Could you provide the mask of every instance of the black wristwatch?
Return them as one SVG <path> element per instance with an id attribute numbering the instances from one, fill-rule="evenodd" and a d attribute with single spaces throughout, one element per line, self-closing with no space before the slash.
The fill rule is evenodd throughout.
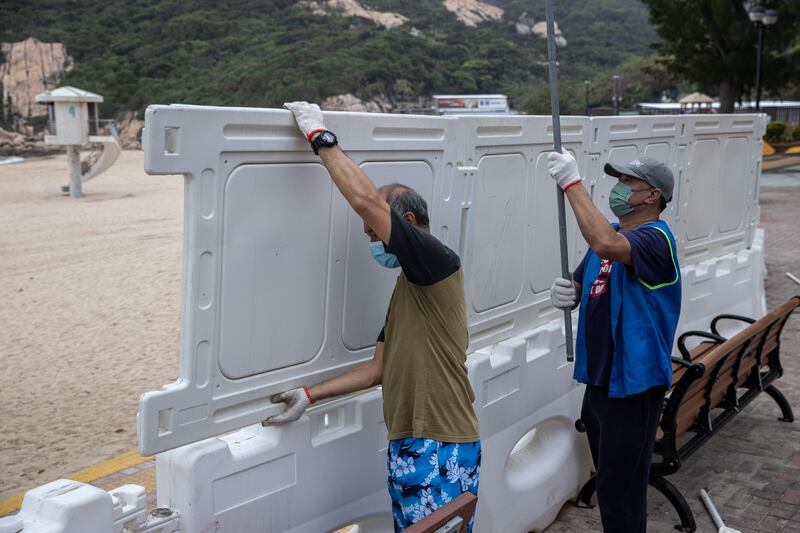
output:
<path id="1" fill-rule="evenodd" d="M 320 147 L 330 147 L 334 146 L 338 144 L 338 140 L 334 133 L 328 130 L 324 130 L 311 141 L 311 146 L 314 152 L 314 153 L 318 155 L 318 151 Z"/>

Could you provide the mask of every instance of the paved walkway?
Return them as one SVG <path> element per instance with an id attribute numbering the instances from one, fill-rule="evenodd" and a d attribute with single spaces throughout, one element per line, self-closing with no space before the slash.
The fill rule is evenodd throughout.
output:
<path id="1" fill-rule="evenodd" d="M 668 479 L 682 492 L 694 511 L 700 533 L 717 531 L 699 499 L 700 488 L 707 489 L 726 524 L 743 532 L 800 533 L 800 313 L 796 313 L 788 322 L 783 334 L 781 359 L 785 369 L 785 375 L 775 384 L 784 393 L 793 407 L 798 421 L 791 424 L 777 421 L 780 411 L 771 399 L 764 394 L 759 397 L 684 463 L 681 470 Z M 800 187 L 765 187 L 761 188 L 762 225 L 766 230 L 766 256 L 769 275 L 766 283 L 767 299 L 770 308 L 783 303 L 791 295 L 800 294 L 800 287 L 785 276 L 787 271 L 800 276 L 800 233 L 796 230 L 800 217 Z M 545 533 L 570 532 L 602 532 L 598 509 L 577 508 L 569 502 Z M 678 519 L 673 509 L 659 493 L 650 488 L 648 532 L 661 533 L 674 532 Z M 781 183 L 792 178 L 765 175 L 766 183 L 776 182 Z"/>

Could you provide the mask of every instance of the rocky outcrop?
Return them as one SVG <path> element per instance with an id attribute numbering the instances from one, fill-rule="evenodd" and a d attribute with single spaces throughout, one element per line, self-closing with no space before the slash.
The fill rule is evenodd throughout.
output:
<path id="1" fill-rule="evenodd" d="M 45 144 L 41 136 L 36 137 L 24 135 L 20 133 L 5 130 L 0 127 L 0 157 L 27 155 L 42 155 L 57 152 L 62 148 Z"/>
<path id="2" fill-rule="evenodd" d="M 46 90 L 55 88 L 74 65 L 72 58 L 68 56 L 64 45 L 60 43 L 44 43 L 33 38 L 29 38 L 23 41 L 11 43 L 0 43 L 5 62 L 0 64 L 0 85 L 2 85 L 2 102 L 3 116 L 6 122 L 19 125 L 29 118 L 47 114 L 46 106 L 35 103 L 35 96 Z"/>
<path id="3" fill-rule="evenodd" d="M 516 32 L 521 35 L 529 35 L 533 33 L 533 27 L 535 24 L 535 19 L 526 12 L 524 12 L 517 20 L 515 24 L 514 24 Z"/>
<path id="4" fill-rule="evenodd" d="M 531 28 L 532 33 L 544 39 L 547 39 L 547 26 L 546 21 L 542 21 L 533 25 Z M 555 41 L 556 45 L 562 47 L 567 45 L 567 42 L 560 29 L 557 22 L 554 22 L 554 27 Z"/>
<path id="5" fill-rule="evenodd" d="M 547 40 L 547 26 L 545 21 L 536 22 L 533 17 L 524 12 L 514 24 L 516 32 L 521 35 L 534 35 Z M 555 40 L 557 46 L 566 46 L 567 42 L 562 33 L 557 22 L 554 22 Z"/>
<path id="6" fill-rule="evenodd" d="M 136 117 L 136 112 L 123 109 L 117 112 L 114 117 L 115 124 L 118 132 L 118 139 L 123 149 L 141 149 L 141 134 L 144 126 L 144 122 Z"/>
<path id="7" fill-rule="evenodd" d="M 388 29 L 402 25 L 409 19 L 405 16 L 392 12 L 383 12 L 365 8 L 361 3 L 356 0 L 326 0 L 314 1 L 302 0 L 297 4 L 303 7 L 318 15 L 326 15 L 330 14 L 330 10 L 335 10 L 346 16 L 352 16 L 367 19 Z"/>
<path id="8" fill-rule="evenodd" d="M 370 101 L 364 101 L 351 94 L 341 94 L 329 97 L 320 102 L 320 106 L 323 110 L 330 111 L 370 112 L 377 113 L 391 111 L 391 104 L 384 96 Z"/>
<path id="9" fill-rule="evenodd" d="M 501 8 L 478 0 L 444 0 L 444 7 L 456 15 L 457 19 L 467 26 L 471 27 L 475 27 L 482 22 L 492 20 L 501 20 L 505 11 Z"/>

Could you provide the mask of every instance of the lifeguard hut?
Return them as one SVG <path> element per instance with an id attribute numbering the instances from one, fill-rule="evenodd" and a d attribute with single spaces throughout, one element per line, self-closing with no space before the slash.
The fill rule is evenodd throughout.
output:
<path id="1" fill-rule="evenodd" d="M 714 106 L 714 100 L 706 94 L 695 92 L 681 98 L 679 102 L 681 109 L 681 114 L 714 113 L 713 104 Z"/>
<path id="2" fill-rule="evenodd" d="M 110 123 L 111 135 L 100 135 L 100 124 L 98 104 L 104 101 L 102 96 L 72 86 L 65 86 L 37 95 L 36 102 L 48 105 L 48 133 L 45 137 L 46 144 L 66 146 L 70 180 L 69 186 L 62 189 L 68 191 L 72 198 L 83 197 L 82 184 L 107 170 L 117 159 L 121 151 L 121 147 L 117 139 L 113 121 L 102 121 Z M 80 160 L 81 146 L 100 143 L 101 149 L 92 151 L 85 161 Z"/>

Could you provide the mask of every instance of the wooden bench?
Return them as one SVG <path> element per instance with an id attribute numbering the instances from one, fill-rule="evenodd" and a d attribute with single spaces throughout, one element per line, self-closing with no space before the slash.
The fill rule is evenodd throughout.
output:
<path id="1" fill-rule="evenodd" d="M 649 483 L 667 498 L 676 510 L 681 522 L 675 529 L 694 533 L 696 525 L 691 509 L 679 490 L 665 478 L 679 470 L 683 461 L 688 457 L 763 391 L 777 403 L 782 415 L 779 420 L 786 422 L 794 422 L 792 410 L 785 397 L 772 383 L 784 373 L 780 361 L 780 336 L 790 315 L 800 304 L 800 296 L 796 296 L 758 320 L 727 314 L 716 316 L 710 326 L 710 332 L 688 331 L 678 338 L 678 348 L 682 357 L 673 357 L 673 385 L 666 398 L 657 434 Z M 744 322 L 747 326 L 729 339 L 723 338 L 718 328 L 722 321 Z M 589 506 L 591 497 L 597 486 L 593 476 L 580 491 L 576 504 Z M 692 350 L 685 347 L 688 339 L 702 339 Z M 579 431 L 584 430 L 579 420 L 576 425 Z"/>

